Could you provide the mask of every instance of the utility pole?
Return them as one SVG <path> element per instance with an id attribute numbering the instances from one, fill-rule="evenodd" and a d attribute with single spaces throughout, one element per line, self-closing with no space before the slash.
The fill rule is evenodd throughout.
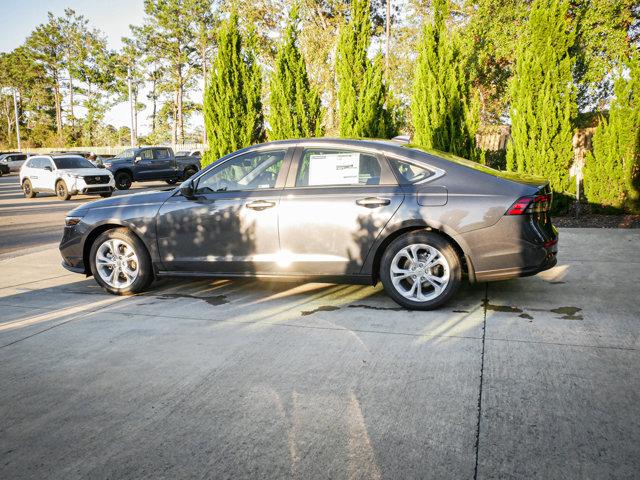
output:
<path id="1" fill-rule="evenodd" d="M 391 11 L 391 0 L 386 0 L 386 55 L 385 53 L 386 70 L 387 78 L 389 74 L 389 66 L 390 44 L 390 33 Z"/>
<path id="2" fill-rule="evenodd" d="M 127 70 L 128 92 L 130 108 L 130 141 L 131 147 L 135 147 L 136 141 L 136 133 L 134 129 L 134 108 L 132 94 L 131 71 L 128 66 Z"/>
<path id="3" fill-rule="evenodd" d="M 20 128 L 19 121 L 18 108 L 16 90 L 14 87 L 13 89 L 14 112 L 15 116 L 16 132 L 17 140 L 17 148 L 19 152 L 21 149 Z"/>

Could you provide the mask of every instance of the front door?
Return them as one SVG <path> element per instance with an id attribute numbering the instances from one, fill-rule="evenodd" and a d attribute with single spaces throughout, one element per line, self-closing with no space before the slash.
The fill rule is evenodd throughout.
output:
<path id="1" fill-rule="evenodd" d="M 190 199 L 177 194 L 170 198 L 160 209 L 157 221 L 159 251 L 165 269 L 171 271 L 215 273 L 249 274 L 272 273 L 277 266 L 279 248 L 278 221 L 280 196 L 285 179 L 288 161 L 286 149 L 254 151 L 230 158 L 220 165 L 209 169 L 195 180 L 195 197 Z"/>
<path id="2" fill-rule="evenodd" d="M 142 149 L 136 156 L 134 160 L 134 166 L 135 176 L 134 180 L 148 180 L 161 179 L 162 175 L 161 170 L 162 164 L 154 162 L 154 153 L 152 149 Z"/>
<path id="3" fill-rule="evenodd" d="M 371 247 L 382 230 L 403 201 L 404 196 L 384 158 L 374 153 L 343 148 L 307 147 L 296 151 L 289 178 L 280 203 L 280 241 L 283 254 L 289 261 L 288 271 L 293 274 L 328 275 L 359 274 Z"/>

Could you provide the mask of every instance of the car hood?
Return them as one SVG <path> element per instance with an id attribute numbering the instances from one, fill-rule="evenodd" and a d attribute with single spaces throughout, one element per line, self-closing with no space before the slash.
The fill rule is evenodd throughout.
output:
<path id="1" fill-rule="evenodd" d="M 68 213 L 69 216 L 82 215 L 89 210 L 100 208 L 119 207 L 142 205 L 150 205 L 155 204 L 159 205 L 165 202 L 173 194 L 174 189 L 164 191 L 158 190 L 125 195 L 120 195 L 100 200 L 93 201 L 82 205 Z"/>
<path id="2" fill-rule="evenodd" d="M 58 169 L 57 172 L 62 175 L 67 174 L 81 176 L 90 176 L 109 175 L 112 173 L 104 169 L 102 169 L 95 167 L 97 168 L 88 168 L 66 169 Z"/>

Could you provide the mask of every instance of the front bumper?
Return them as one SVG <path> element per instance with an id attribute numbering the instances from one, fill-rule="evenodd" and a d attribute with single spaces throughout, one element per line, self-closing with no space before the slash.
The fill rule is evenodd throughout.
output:
<path id="1" fill-rule="evenodd" d="M 71 179 L 66 179 L 68 189 L 70 194 L 73 195 L 83 194 L 88 195 L 104 193 L 112 193 L 115 189 L 115 182 L 112 178 L 108 183 L 96 184 L 87 184 L 83 178 L 79 177 Z"/>
<path id="2" fill-rule="evenodd" d="M 67 270 L 74 273 L 84 274 L 85 273 L 85 269 L 83 265 L 81 266 L 75 266 L 69 265 L 64 259 L 61 263 L 62 266 Z"/>

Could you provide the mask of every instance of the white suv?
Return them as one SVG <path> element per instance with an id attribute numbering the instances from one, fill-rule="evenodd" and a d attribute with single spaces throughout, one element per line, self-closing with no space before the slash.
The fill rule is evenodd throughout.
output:
<path id="1" fill-rule="evenodd" d="M 32 198 L 41 192 L 48 192 L 55 193 L 61 200 L 69 200 L 72 195 L 83 194 L 98 194 L 102 197 L 110 197 L 115 187 L 114 179 L 110 171 L 95 167 L 90 161 L 80 156 L 74 155 L 52 156 L 44 155 L 30 157 L 20 169 L 20 180 L 25 197 Z"/>

